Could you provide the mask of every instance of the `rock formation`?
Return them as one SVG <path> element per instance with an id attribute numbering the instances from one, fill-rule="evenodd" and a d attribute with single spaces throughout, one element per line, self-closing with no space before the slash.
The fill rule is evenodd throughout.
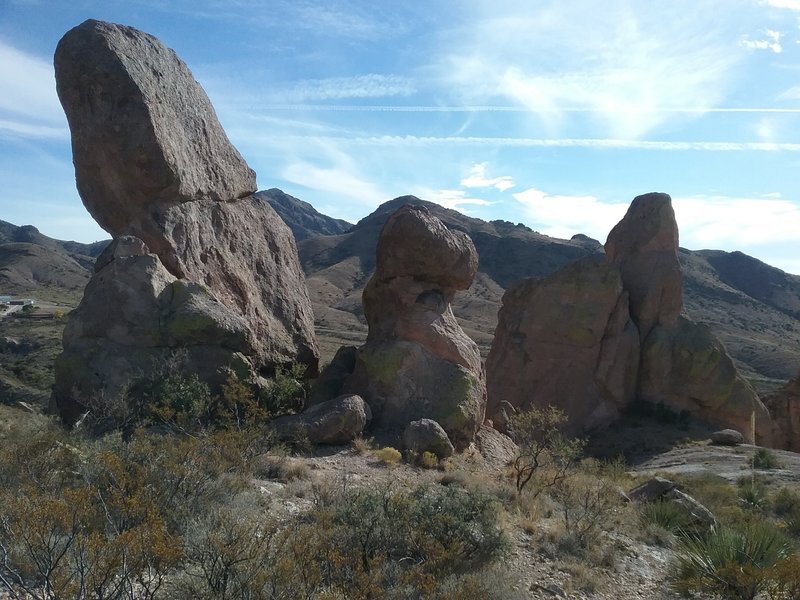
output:
<path id="1" fill-rule="evenodd" d="M 628 294 L 623 289 L 619 271 L 601 256 L 591 256 L 577 261 L 541 280 L 528 279 L 518 282 L 505 293 L 493 345 L 486 363 L 489 403 L 488 412 L 502 428 L 501 401 L 512 399 L 511 403 L 524 408 L 535 406 L 542 408 L 555 403 L 566 413 L 572 434 L 608 423 L 635 397 L 639 354 L 639 335 L 628 314 Z"/>
<path id="2" fill-rule="evenodd" d="M 800 453 L 800 373 L 797 378 L 791 380 L 782 388 L 773 394 L 765 398 L 764 402 L 769 409 L 774 419 L 773 436 L 773 443 L 775 447 Z"/>
<path id="3" fill-rule="evenodd" d="M 623 220 L 612 229 L 605 247 L 606 258 L 585 258 L 544 279 L 521 281 L 506 292 L 487 366 L 490 418 L 504 419 L 501 403 L 506 401 L 516 408 L 554 405 L 562 408 L 570 419 L 570 431 L 580 433 L 604 424 L 635 399 L 664 405 L 677 411 L 686 410 L 696 418 L 749 433 L 751 417 L 755 412 L 758 438 L 768 443 L 772 430 L 769 414 L 750 385 L 741 377 L 723 346 L 706 327 L 682 317 L 682 287 L 678 248 L 678 231 L 669 195 L 654 193 L 635 198 Z"/>
<path id="4" fill-rule="evenodd" d="M 669 194 L 651 193 L 634 198 L 625 216 L 611 231 L 605 245 L 606 256 L 611 263 L 619 268 L 625 289 L 630 295 L 630 313 L 639 330 L 641 341 L 645 340 L 655 325 L 675 326 L 682 309 L 682 277 L 678 254 L 678 229 Z"/>
<path id="5" fill-rule="evenodd" d="M 696 418 L 744 432 L 750 432 L 752 414 L 756 415 L 757 439 L 767 442 L 771 436 L 770 416 L 752 387 L 739 373 L 724 347 L 707 326 L 696 323 L 682 316 L 682 277 L 678 254 L 678 230 L 669 195 L 660 192 L 635 197 L 624 218 L 610 232 L 605 247 L 608 260 L 620 269 L 624 288 L 629 292 L 631 315 L 639 330 L 641 342 L 641 360 L 639 374 L 638 396 L 640 400 L 669 407 L 677 411 L 687 411 Z"/>
<path id="6" fill-rule="evenodd" d="M 371 406 L 376 426 L 403 430 L 409 422 L 423 418 L 433 419 L 442 426 L 456 447 L 462 447 L 471 442 L 484 417 L 486 392 L 482 364 L 477 346 L 461 329 L 452 313 L 451 305 L 455 292 L 469 287 L 477 269 L 477 253 L 468 236 L 460 232 L 450 231 L 424 208 L 406 205 L 388 219 L 378 241 L 376 271 L 364 290 L 363 299 L 364 311 L 369 327 L 367 343 L 359 349 L 353 374 L 345 384 L 345 391 L 360 394 Z"/>
<path id="7" fill-rule="evenodd" d="M 102 227 L 118 241 L 98 261 L 97 270 L 65 332 L 63 356 L 58 360 L 54 400 L 68 421 L 88 396 L 118 393 L 121 383 L 178 348 L 188 352 L 187 368 L 212 379 L 219 368 L 243 359 L 251 372 L 271 372 L 276 366 L 299 360 L 315 375 L 318 361 L 311 308 L 291 231 L 267 204 L 251 196 L 255 189 L 255 174 L 229 142 L 206 95 L 185 64 L 157 39 L 133 28 L 90 20 L 69 31 L 60 41 L 55 56 L 57 90 L 70 125 L 77 186 L 85 206 Z"/>
<path id="8" fill-rule="evenodd" d="M 371 418 L 371 412 L 369 407 L 359 395 L 344 395 L 311 407 L 301 414 L 282 416 L 271 422 L 269 427 L 281 439 L 291 442 L 303 438 L 317 444 L 339 445 L 349 443 L 361 434 Z"/>

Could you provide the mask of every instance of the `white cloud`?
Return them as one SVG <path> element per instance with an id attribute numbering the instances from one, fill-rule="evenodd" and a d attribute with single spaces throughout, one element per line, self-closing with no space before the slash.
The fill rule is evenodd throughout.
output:
<path id="1" fill-rule="evenodd" d="M 0 106 L 0 131 L 19 137 L 65 137 L 69 134 L 66 125 L 66 120 L 56 94 L 53 67 L 49 62 L 19 50 L 0 40 Z"/>
<path id="2" fill-rule="evenodd" d="M 568 239 L 579 232 L 603 241 L 611 229 L 624 215 L 629 203 L 606 203 L 591 195 L 569 195 L 551 194 L 535 188 L 530 188 L 511 195 L 523 206 L 532 227 L 539 232 L 555 237 Z"/>
<path id="3" fill-rule="evenodd" d="M 780 40 L 782 36 L 781 32 L 767 29 L 765 32 L 766 39 L 753 40 L 746 36 L 740 40 L 740 45 L 746 49 L 755 50 L 762 49 L 769 50 L 777 54 L 781 53 L 783 50 Z"/>
<path id="4" fill-rule="evenodd" d="M 494 188 L 502 192 L 514 187 L 515 183 L 511 176 L 501 176 L 490 178 L 486 178 L 487 162 L 474 164 L 471 168 L 467 177 L 461 180 L 460 185 L 466 188 Z"/>
<path id="5" fill-rule="evenodd" d="M 676 197 L 673 202 L 681 232 L 682 245 L 691 248 L 719 248 L 744 249 L 786 242 L 797 242 L 800 246 L 800 202 L 771 197 L 748 198 L 721 196 Z"/>
<path id="6" fill-rule="evenodd" d="M 775 8 L 789 9 L 790 10 L 800 11 L 800 0 L 763 0 L 762 3 Z"/>
<path id="7" fill-rule="evenodd" d="M 463 207 L 476 206 L 487 206 L 492 204 L 488 201 L 480 198 L 468 197 L 466 192 L 462 190 L 442 189 L 436 190 L 428 188 L 417 188 L 413 193 L 418 197 L 438 204 L 447 208 L 460 211 L 469 215 L 469 211 Z"/>
<path id="8" fill-rule="evenodd" d="M 751 255 L 764 256 L 776 244 L 800 245 L 800 202 L 779 198 L 773 193 L 760 197 L 694 196 L 673 198 L 673 202 L 680 233 L 681 245 L 691 249 L 715 248 L 729 250 L 740 250 Z M 605 202 L 593 196 L 576 196 L 552 194 L 533 188 L 512 195 L 522 206 L 532 227 L 548 235 L 561 238 L 568 238 L 577 233 L 583 233 L 602 241 L 627 210 L 629 202 Z M 771 256 L 768 262 L 791 272 L 796 272 L 797 259 L 792 256 Z"/>
<path id="9" fill-rule="evenodd" d="M 605 135 L 627 139 L 638 139 L 672 119 L 689 117 L 668 109 L 690 107 L 701 112 L 720 103 L 742 53 L 732 52 L 725 25 L 718 16 L 726 10 L 716 3 L 674 2 L 661 9 L 649 3 L 633 3 L 620 0 L 609 0 L 601 12 L 589 1 L 562 2 L 544 0 L 534 3 L 477 3 L 484 8 L 445 41 L 437 74 L 464 103 L 491 104 L 503 99 L 537 112 L 550 135 L 556 135 L 568 125 L 566 109 L 589 109 Z"/>

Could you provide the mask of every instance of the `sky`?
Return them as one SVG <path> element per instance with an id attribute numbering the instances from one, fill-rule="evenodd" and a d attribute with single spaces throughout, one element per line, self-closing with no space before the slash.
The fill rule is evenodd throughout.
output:
<path id="1" fill-rule="evenodd" d="M 88 17 L 126 24 L 153 34 L 178 53 L 207 92 L 229 137 L 257 174 L 259 189 L 278 187 L 331 216 L 355 222 L 394 196 L 412 194 L 482 219 L 505 219 L 563 239 L 581 232 L 602 241 L 636 195 L 652 191 L 671 193 L 684 248 L 740 250 L 791 273 L 800 274 L 800 5 L 798 0 L 423 0 L 0 0 L 0 220 L 34 225 L 51 237 L 89 242 L 108 237 L 84 209 L 75 188 L 68 127 L 55 91 L 51 56 L 62 34 Z"/>

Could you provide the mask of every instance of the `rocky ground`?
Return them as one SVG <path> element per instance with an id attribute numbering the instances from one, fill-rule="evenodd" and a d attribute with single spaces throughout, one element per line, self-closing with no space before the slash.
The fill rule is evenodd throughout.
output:
<path id="1" fill-rule="evenodd" d="M 652 600 L 676 599 L 681 597 L 669 589 L 668 568 L 674 552 L 660 539 L 647 539 L 642 526 L 628 506 L 620 505 L 601 537 L 600 548 L 589 558 L 571 556 L 554 541 L 560 524 L 557 510 L 546 501 L 539 504 L 536 515 L 528 516 L 510 511 L 506 525 L 512 544 L 510 555 L 505 562 L 521 598 L 544 599 L 554 598 L 631 600 L 645 598 Z M 310 457 L 289 459 L 305 464 L 310 471 L 294 481 L 258 480 L 255 485 L 274 500 L 276 508 L 293 514 L 308 508 L 319 489 L 327 486 L 412 487 L 424 484 L 436 485 L 457 483 L 491 490 L 500 495 L 514 493 L 506 476 L 509 470 L 503 464 L 508 457 L 506 448 L 494 446 L 483 436 L 484 453 L 475 446 L 451 460 L 445 470 L 414 467 L 407 464 L 387 465 L 368 452 L 359 452 L 349 447 L 321 447 Z M 657 475 L 678 480 L 705 475 L 720 476 L 733 483 L 752 474 L 749 463 L 756 447 L 748 445 L 729 447 L 712 446 L 706 439 L 685 442 L 628 467 L 621 480 L 623 488 Z M 779 469 L 755 471 L 771 485 L 800 486 L 800 454 L 775 450 L 781 465 Z"/>

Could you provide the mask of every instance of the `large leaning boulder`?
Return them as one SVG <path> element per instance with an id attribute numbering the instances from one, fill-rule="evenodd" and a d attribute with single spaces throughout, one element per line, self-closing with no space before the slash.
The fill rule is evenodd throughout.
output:
<path id="1" fill-rule="evenodd" d="M 133 261 L 119 245 L 101 261 L 79 309 L 74 312 L 64 338 L 64 353 L 57 364 L 54 400 L 65 417 L 77 411 L 89 396 L 114 394 L 116 384 L 168 351 L 185 350 L 191 355 L 225 355 L 221 360 L 206 359 L 202 369 L 190 359 L 187 369 L 212 375 L 229 364 L 231 351 L 246 358 L 253 374 L 270 373 L 277 367 L 297 360 L 307 365 L 310 374 L 316 374 L 319 354 L 314 336 L 312 312 L 292 233 L 268 204 L 253 197 L 256 176 L 226 137 L 206 94 L 177 55 L 152 36 L 130 27 L 90 20 L 69 31 L 58 44 L 55 57 L 57 91 L 70 125 L 77 186 L 87 211 L 117 240 L 129 236 L 141 243 L 140 254 Z M 170 321 L 151 322 L 166 310 L 163 285 L 181 287 L 182 307 Z M 121 307 L 103 309 L 101 297 L 121 299 Z M 236 334 L 215 336 L 208 332 L 230 330 Z M 115 362 L 114 376 L 104 362 Z"/>
<path id="2" fill-rule="evenodd" d="M 376 426 L 403 430 L 409 422 L 423 418 L 433 419 L 442 426 L 456 447 L 462 447 L 470 443 L 484 418 L 486 393 L 483 369 L 477 345 L 462 331 L 452 312 L 451 303 L 456 291 L 469 288 L 477 268 L 477 253 L 467 234 L 449 230 L 425 208 L 405 205 L 388 219 L 378 241 L 376 271 L 363 292 L 364 311 L 369 327 L 367 343 L 358 350 L 354 371 L 345 384 L 345 390 L 362 395 L 372 408 Z"/>
<path id="3" fill-rule="evenodd" d="M 542 408 L 557 405 L 567 415 L 569 432 L 578 434 L 608 423 L 635 398 L 639 355 L 639 334 L 628 313 L 628 294 L 624 291 L 618 270 L 601 256 L 590 256 L 575 262 L 541 280 L 527 279 L 516 283 L 505 293 L 493 344 L 486 363 L 489 404 L 487 414 L 500 426 L 506 419 L 501 404 L 507 400 L 517 409 Z"/>

